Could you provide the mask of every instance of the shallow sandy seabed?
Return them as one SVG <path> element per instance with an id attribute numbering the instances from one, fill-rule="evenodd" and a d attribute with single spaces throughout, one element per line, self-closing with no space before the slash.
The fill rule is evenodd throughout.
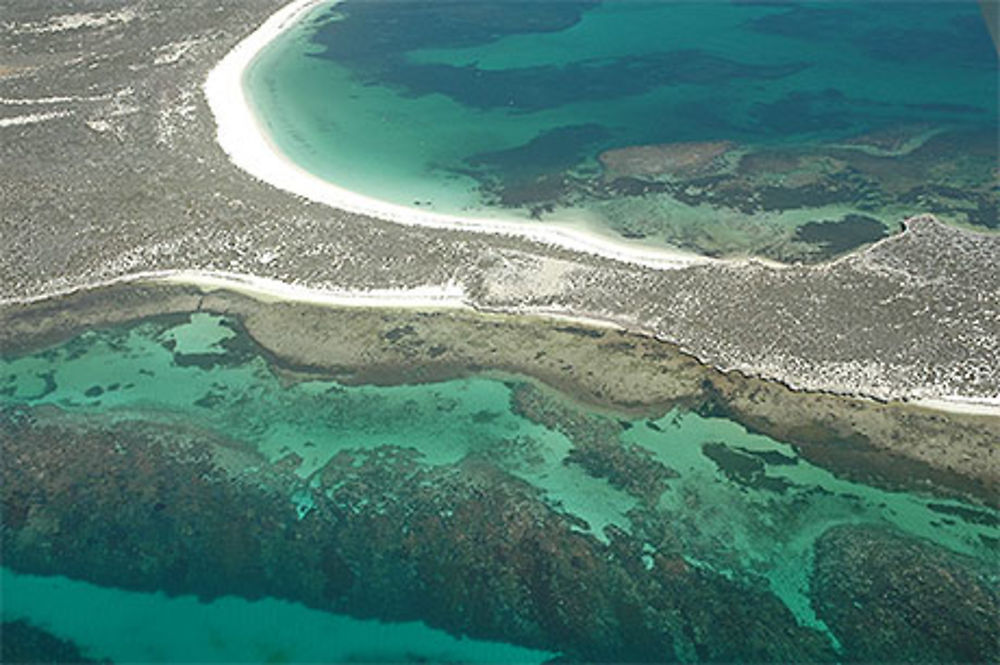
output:
<path id="1" fill-rule="evenodd" d="M 218 126 L 218 142 L 234 164 L 260 180 L 313 201 L 346 211 L 402 224 L 520 236 L 531 240 L 559 245 L 571 250 L 587 252 L 640 265 L 658 268 L 673 268 L 712 261 L 705 257 L 671 249 L 654 250 L 593 233 L 572 225 L 535 223 L 497 218 L 470 218 L 434 213 L 382 201 L 342 188 L 307 171 L 288 158 L 273 142 L 254 114 L 243 84 L 246 70 L 264 47 L 319 5 L 329 4 L 328 0 L 296 0 L 273 15 L 259 28 L 235 47 L 210 73 L 205 85 L 205 94 Z"/>

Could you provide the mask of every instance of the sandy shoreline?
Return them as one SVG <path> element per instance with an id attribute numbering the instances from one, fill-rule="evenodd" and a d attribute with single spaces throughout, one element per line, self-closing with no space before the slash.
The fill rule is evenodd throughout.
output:
<path id="1" fill-rule="evenodd" d="M 1000 397 L 992 399 L 972 399 L 960 396 L 951 396 L 942 398 L 933 398 L 910 400 L 910 404 L 931 410 L 967 415 L 978 415 L 1000 417 Z"/>
<path id="2" fill-rule="evenodd" d="M 226 291 L 238 293 L 264 303 L 296 303 L 320 307 L 352 307 L 386 309 L 479 311 L 466 298 L 462 286 L 457 284 L 429 285 L 408 289 L 346 290 L 322 289 L 287 283 L 274 279 L 222 271 L 166 270 L 139 273 L 46 295 L 28 298 L 0 300 L 0 306 L 26 305 L 99 288 L 130 284 L 170 284 L 196 287 L 203 292 Z M 906 404 L 929 410 L 955 414 L 1000 417 L 1000 398 L 974 398 L 956 395 L 902 400 Z M 631 328 L 618 322 L 559 311 L 530 310 L 524 314 L 544 319 L 566 322 L 594 328 L 622 330 L 655 338 L 646 331 Z M 514 313 L 499 311 L 496 313 L 510 315 Z M 705 364 L 725 373 L 721 368 Z M 775 377 L 760 377 L 778 381 Z M 858 398 L 862 395 L 843 395 Z M 792 390 L 801 390 L 789 385 Z M 801 389 L 807 393 L 815 391 Z"/>
<path id="3" fill-rule="evenodd" d="M 411 289 L 377 289 L 360 291 L 321 289 L 292 284 L 258 276 L 217 271 L 181 270 L 164 270 L 135 273 L 112 279 L 27 298 L 0 299 L 0 306 L 32 304 L 80 292 L 119 285 L 161 283 L 194 286 L 205 292 L 225 290 L 249 296 L 262 302 L 287 302 L 336 307 L 373 307 L 403 309 L 474 309 L 464 300 L 464 291 L 460 285 L 448 284 L 441 286 L 430 285 Z"/>
<path id="4" fill-rule="evenodd" d="M 204 85 L 204 92 L 217 124 L 217 141 L 233 163 L 259 180 L 307 199 L 339 209 L 401 224 L 515 236 L 648 267 L 668 269 L 716 261 L 710 258 L 671 249 L 651 249 L 558 223 L 540 225 L 532 222 L 486 218 L 468 218 L 429 212 L 373 199 L 337 186 L 307 171 L 289 159 L 274 143 L 257 118 L 244 85 L 244 74 L 262 49 L 295 24 L 307 13 L 331 0 L 294 0 L 272 16 L 228 53 L 210 73 Z"/>

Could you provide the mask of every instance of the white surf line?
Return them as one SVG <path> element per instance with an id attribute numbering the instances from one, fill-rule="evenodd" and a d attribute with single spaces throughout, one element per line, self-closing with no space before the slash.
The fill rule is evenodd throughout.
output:
<path id="1" fill-rule="evenodd" d="M 261 181 L 316 202 L 346 211 L 370 216 L 400 224 L 518 236 L 531 240 L 653 268 L 677 268 L 721 261 L 677 250 L 654 249 L 608 238 L 591 232 L 554 223 L 543 226 L 526 221 L 465 217 L 428 212 L 371 198 L 337 186 L 307 171 L 287 157 L 275 144 L 255 114 L 244 85 L 244 74 L 263 48 L 294 25 L 308 12 L 321 5 L 336 3 L 331 0 L 294 0 L 269 18 L 255 31 L 236 46 L 210 73 L 204 85 L 204 92 L 217 124 L 217 141 L 235 165 Z M 755 258 L 722 260 L 727 263 L 772 262 Z"/>
<path id="2" fill-rule="evenodd" d="M 59 111 L 55 112 L 38 113 L 34 114 L 0 118 L 0 128 L 14 127 L 40 123 L 50 120 L 65 117 L 72 115 L 72 111 Z"/>

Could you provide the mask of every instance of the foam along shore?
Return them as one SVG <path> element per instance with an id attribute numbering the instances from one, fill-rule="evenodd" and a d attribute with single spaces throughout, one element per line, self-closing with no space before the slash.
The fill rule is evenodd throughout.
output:
<path id="1" fill-rule="evenodd" d="M 235 165 L 262 181 L 310 200 L 344 210 L 402 224 L 519 236 L 539 242 L 655 268 L 677 268 L 715 261 L 710 258 L 677 250 L 648 248 L 555 222 L 542 225 L 536 222 L 455 216 L 430 212 L 377 200 L 340 187 L 309 172 L 288 158 L 276 145 L 260 122 L 248 97 L 244 81 L 246 71 L 261 50 L 310 12 L 322 5 L 332 5 L 335 0 L 295 0 L 270 17 L 255 31 L 241 42 L 210 72 L 204 87 L 207 100 L 217 123 L 217 141 Z"/>

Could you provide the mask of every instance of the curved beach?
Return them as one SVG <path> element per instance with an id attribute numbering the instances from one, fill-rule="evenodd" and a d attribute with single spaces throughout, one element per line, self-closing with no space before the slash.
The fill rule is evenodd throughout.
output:
<path id="1" fill-rule="evenodd" d="M 634 246 L 567 227 L 438 215 L 365 198 L 304 171 L 289 158 L 300 155 L 255 107 L 257 67 L 323 10 L 326 0 L 194 0 L 179 4 L 107 0 L 94 12 L 28 0 L 12 5 L 0 42 L 0 163 L 9 166 L 0 188 L 0 503 L 3 507 L 4 662 L 92 661 L 471 662 L 843 662 L 996 661 L 995 553 L 1000 540 L 1000 272 L 1000 235 L 956 227 L 945 214 L 910 216 L 897 232 L 813 262 L 713 259 Z M 315 153 L 360 160 L 340 138 L 369 134 L 333 132 Z"/>
<path id="2" fill-rule="evenodd" d="M 548 223 L 544 227 L 524 221 L 458 216 L 434 213 L 377 200 L 340 187 L 309 172 L 289 159 L 275 144 L 259 121 L 248 98 L 244 80 L 245 73 L 259 53 L 273 40 L 296 24 L 304 15 L 321 5 L 330 4 L 330 0 L 294 0 L 272 16 L 228 53 L 210 73 L 203 89 L 218 126 L 217 141 L 234 164 L 264 182 L 310 200 L 339 209 L 401 224 L 515 236 L 644 266 L 669 269 L 710 262 L 715 259 L 677 250 L 647 248 L 558 223 Z"/>
<path id="3" fill-rule="evenodd" d="M 14 118 L 48 111 L 59 115 L 35 123 L 5 126 L 0 154 L 16 176 L 0 184 L 7 211 L 0 224 L 8 249 L 0 262 L 0 302 L 6 308 L 103 285 L 163 278 L 253 290 L 268 298 L 362 304 L 366 306 L 461 307 L 619 327 L 673 344 L 709 367 L 775 380 L 798 390 L 862 396 L 885 401 L 948 400 L 949 407 L 995 410 L 1000 379 L 995 321 L 984 303 L 1000 292 L 995 267 L 1000 238 L 941 224 L 929 217 L 913 218 L 902 232 L 831 261 L 808 265 L 775 265 L 759 260 L 720 260 L 650 251 L 555 227 L 491 220 L 443 220 L 424 211 L 372 202 L 304 172 L 275 149 L 254 116 L 239 79 L 256 52 L 318 3 L 271 0 L 259 6 L 233 5 L 233 12 L 162 14 L 153 9 L 126 22 L 45 32 L 23 51 L 23 67 L 0 75 L 0 102 Z M 122 55 L 110 67 L 66 72 L 59 67 L 27 68 L 50 52 L 86 52 L 104 59 L 112 31 L 121 41 Z M 44 161 L 22 148 L 28 144 L 61 151 L 65 159 Z M 33 20 L 15 24 L 13 35 L 50 23 L 44 7 Z M 157 21 L 157 45 L 134 21 Z M 349 213 L 367 206 L 379 207 L 378 216 Z"/>

